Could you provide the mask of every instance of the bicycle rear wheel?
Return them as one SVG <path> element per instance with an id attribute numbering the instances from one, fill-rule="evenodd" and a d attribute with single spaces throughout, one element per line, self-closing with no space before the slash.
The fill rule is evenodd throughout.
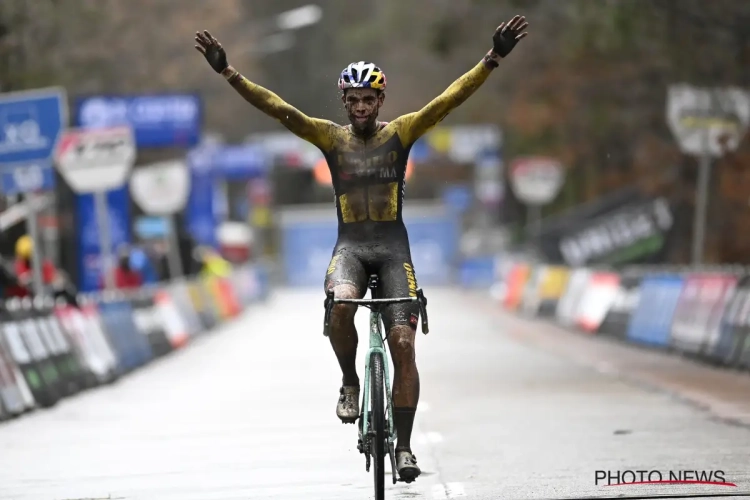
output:
<path id="1" fill-rule="evenodd" d="M 385 460 L 386 450 L 385 443 L 386 439 L 385 418 L 384 383 L 384 374 L 383 359 L 380 353 L 375 352 L 371 354 L 370 367 L 370 380 L 371 384 L 370 395 L 371 406 L 370 410 L 372 435 L 370 443 L 370 448 L 374 461 L 373 473 L 374 477 L 375 500 L 384 500 L 385 492 Z"/>

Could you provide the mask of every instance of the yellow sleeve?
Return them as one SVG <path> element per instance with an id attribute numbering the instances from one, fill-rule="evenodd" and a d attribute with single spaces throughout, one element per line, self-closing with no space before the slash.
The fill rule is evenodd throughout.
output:
<path id="1" fill-rule="evenodd" d="M 477 65 L 455 81 L 442 93 L 419 111 L 402 116 L 393 121 L 404 147 L 411 145 L 434 126 L 441 121 L 453 110 L 464 102 L 485 82 L 492 70 L 481 60 Z"/>
<path id="2" fill-rule="evenodd" d="M 337 125 L 330 121 L 310 117 L 283 100 L 276 94 L 263 87 L 252 82 L 241 75 L 230 83 L 245 100 L 261 111 L 278 121 L 294 134 L 325 151 L 329 151 L 333 147 L 335 132 Z"/>

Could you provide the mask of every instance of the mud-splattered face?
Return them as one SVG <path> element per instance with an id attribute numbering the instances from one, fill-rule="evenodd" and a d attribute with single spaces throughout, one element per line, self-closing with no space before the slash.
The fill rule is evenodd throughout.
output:
<path id="1" fill-rule="evenodd" d="M 384 102 L 385 94 L 374 89 L 368 88 L 359 88 L 355 89 L 347 89 L 342 97 L 347 113 L 349 119 L 355 132 L 359 134 L 363 134 L 374 130 L 380 107 Z"/>

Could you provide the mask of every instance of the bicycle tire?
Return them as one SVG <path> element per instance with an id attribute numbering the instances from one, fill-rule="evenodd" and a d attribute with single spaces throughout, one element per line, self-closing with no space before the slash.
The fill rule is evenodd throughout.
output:
<path id="1" fill-rule="evenodd" d="M 384 500 L 385 496 L 385 442 L 386 438 L 385 421 L 384 378 L 383 358 L 380 353 L 374 352 L 371 356 L 370 364 L 371 398 L 371 407 L 370 411 L 371 419 L 371 428 L 374 433 L 374 435 L 370 442 L 370 448 L 372 452 L 374 461 L 373 471 L 374 477 L 375 500 Z"/>

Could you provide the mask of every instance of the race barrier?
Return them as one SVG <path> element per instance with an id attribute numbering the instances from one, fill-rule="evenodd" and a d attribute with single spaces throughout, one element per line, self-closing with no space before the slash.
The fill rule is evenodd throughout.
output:
<path id="1" fill-rule="evenodd" d="M 233 270 L 230 278 L 202 278 L 176 281 L 135 290 L 123 290 L 80 294 L 78 307 L 46 298 L 11 299 L 0 305 L 0 420 L 16 417 L 36 408 L 52 408 L 61 400 L 93 387 L 111 384 L 123 376 L 170 353 L 184 348 L 195 339 L 208 334 L 218 325 L 237 316 L 244 310 L 267 297 L 268 283 L 259 266 L 245 266 Z"/>
<path id="2" fill-rule="evenodd" d="M 694 268 L 642 267 L 634 266 L 618 269 L 594 267 L 569 268 L 525 259 L 516 255 L 496 256 L 493 273 L 495 297 L 501 307 L 511 312 L 554 322 L 562 326 L 590 335 L 599 335 L 646 347 L 668 351 L 714 364 L 744 370 L 750 369 L 750 269 L 735 266 Z"/>

